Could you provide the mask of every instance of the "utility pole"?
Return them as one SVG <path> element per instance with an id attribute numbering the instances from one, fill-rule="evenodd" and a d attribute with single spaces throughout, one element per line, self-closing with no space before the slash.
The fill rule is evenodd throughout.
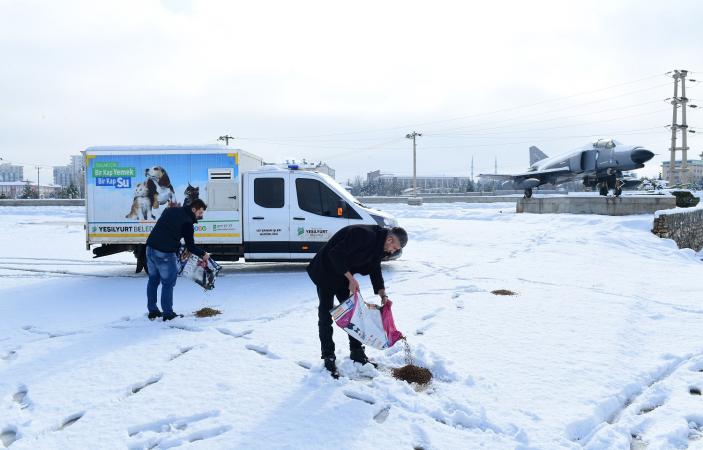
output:
<path id="1" fill-rule="evenodd" d="M 423 135 L 414 131 L 406 135 L 406 138 L 413 140 L 413 197 L 416 197 L 416 141 L 416 137 L 420 137 Z"/>
<path id="2" fill-rule="evenodd" d="M 670 101 L 673 107 L 671 131 L 670 164 L 670 170 L 668 180 L 671 187 L 674 183 L 674 171 L 680 172 L 680 181 L 683 185 L 688 182 L 687 153 L 688 148 L 687 143 L 687 136 L 688 128 L 686 120 L 686 109 L 688 101 L 685 91 L 685 81 L 688 71 L 686 70 L 674 70 L 672 76 L 674 80 L 674 95 Z M 676 163 L 676 150 L 681 150 L 682 154 L 681 167 L 677 169 L 675 165 Z M 677 130 L 682 129 L 682 146 L 677 148 Z M 680 104 L 682 111 L 682 123 L 677 125 L 677 112 Z M 678 91 L 679 79 L 681 82 L 681 97 L 678 96 Z"/>
<path id="3" fill-rule="evenodd" d="M 37 198 L 41 197 L 40 196 L 40 166 L 35 166 L 35 167 L 37 171 Z"/>
<path id="4" fill-rule="evenodd" d="M 226 146 L 230 145 L 229 144 L 229 140 L 234 140 L 235 138 L 231 136 L 227 135 L 223 135 L 225 136 L 221 136 L 217 139 L 220 141 L 224 141 Z"/>
<path id="5" fill-rule="evenodd" d="M 471 180 L 473 183 L 474 179 L 474 158 L 472 154 L 471 163 Z"/>

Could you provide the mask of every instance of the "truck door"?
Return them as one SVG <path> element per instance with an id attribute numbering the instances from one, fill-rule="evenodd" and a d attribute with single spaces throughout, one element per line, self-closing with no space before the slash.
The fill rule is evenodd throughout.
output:
<path id="1" fill-rule="evenodd" d="M 344 199 L 312 173 L 299 172 L 292 174 L 290 235 L 292 259 L 311 259 L 320 248 L 340 229 L 350 224 L 350 218 L 361 219 L 354 209 L 350 207 Z"/>
<path id="2" fill-rule="evenodd" d="M 246 215 L 246 227 L 245 258 L 249 260 L 290 260 L 289 246 L 290 222 L 289 207 L 290 203 L 289 172 L 281 172 L 250 174 L 247 178 L 247 192 L 245 196 L 247 208 Z"/>
<path id="3" fill-rule="evenodd" d="M 207 204 L 210 211 L 216 210 L 219 211 L 239 211 L 238 186 L 234 174 L 234 168 L 208 168 L 208 180 L 206 188 L 207 194 Z"/>

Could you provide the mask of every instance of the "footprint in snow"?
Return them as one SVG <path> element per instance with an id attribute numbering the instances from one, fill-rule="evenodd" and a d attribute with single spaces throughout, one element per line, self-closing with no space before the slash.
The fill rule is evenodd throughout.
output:
<path id="1" fill-rule="evenodd" d="M 411 424 L 411 430 L 414 437 L 414 441 L 416 442 L 413 447 L 414 450 L 424 450 L 430 447 L 430 441 L 429 437 L 425 431 L 419 426 L 415 424 Z"/>
<path id="2" fill-rule="evenodd" d="M 10 361 L 16 358 L 17 356 L 17 350 L 20 348 L 15 348 L 17 349 L 10 350 L 3 354 L 0 358 L 1 359 L 5 361 Z"/>
<path id="3" fill-rule="evenodd" d="M 436 310 L 435 312 L 425 315 L 422 318 L 421 316 L 421 320 L 425 321 L 435 317 L 437 314 Z"/>
<path id="4" fill-rule="evenodd" d="M 219 415 L 219 411 L 215 410 L 195 415 L 179 418 L 175 418 L 171 417 L 151 423 L 129 427 L 127 431 L 130 438 L 139 438 L 143 432 L 149 432 L 158 434 L 143 441 L 134 443 L 128 446 L 129 449 L 139 450 L 157 448 L 168 448 L 177 447 L 187 443 L 191 443 L 204 440 L 218 436 L 231 430 L 231 426 L 227 425 L 201 430 L 195 431 L 189 434 L 183 434 L 192 425 L 196 423 Z"/>
<path id="5" fill-rule="evenodd" d="M 147 387 L 156 383 L 160 381 L 162 377 L 162 374 L 160 374 L 150 378 L 144 382 L 135 384 L 131 386 L 130 391 L 131 391 L 130 395 L 136 394 L 138 393 Z"/>
<path id="6" fill-rule="evenodd" d="M 236 338 L 240 338 L 245 337 L 254 332 L 252 329 L 248 329 L 240 332 L 235 332 L 225 328 L 216 328 L 216 330 L 225 335 L 230 336 Z"/>
<path id="7" fill-rule="evenodd" d="M 651 406 L 646 406 L 639 410 L 641 411 L 636 414 L 641 415 L 650 413 L 661 406 L 660 404 L 655 404 Z"/>
<path id="8" fill-rule="evenodd" d="M 150 449 L 155 448 L 165 449 L 182 446 L 186 443 L 193 443 L 199 441 L 203 441 L 207 439 L 213 438 L 232 430 L 233 427 L 228 425 L 224 425 L 209 429 L 196 431 L 182 437 L 165 438 L 148 441 L 147 445 L 140 444 L 135 446 L 131 446 L 130 449 L 140 450 L 146 448 Z"/>
<path id="9" fill-rule="evenodd" d="M 433 326 L 433 324 L 432 323 L 428 323 L 416 329 L 415 334 L 418 335 L 424 335 L 427 330 Z"/>
<path id="10" fill-rule="evenodd" d="M 631 433 L 630 450 L 644 450 L 647 448 L 647 444 L 640 435 L 632 434 Z"/>
<path id="11" fill-rule="evenodd" d="M 26 386 L 20 384 L 17 391 L 13 395 L 13 400 L 22 408 L 20 409 L 25 409 L 32 405 L 28 397 L 28 390 Z"/>
<path id="12" fill-rule="evenodd" d="M 352 399 L 361 401 L 371 405 L 375 405 L 376 401 L 371 395 L 355 391 L 349 390 L 343 390 L 343 394 L 349 398 Z"/>
<path id="13" fill-rule="evenodd" d="M 171 356 L 170 361 L 172 361 L 182 356 L 193 349 L 195 347 L 191 346 L 189 347 L 183 347 L 179 349 L 179 353 L 175 354 Z"/>
<path id="14" fill-rule="evenodd" d="M 688 438 L 690 441 L 703 439 L 703 426 L 699 423 L 695 421 L 689 421 L 688 425 L 689 427 L 689 433 Z"/>
<path id="15" fill-rule="evenodd" d="M 170 417 L 160 420 L 140 425 L 131 426 L 127 430 L 129 436 L 132 437 L 147 431 L 159 433 L 172 431 L 173 430 L 183 430 L 187 429 L 189 425 L 202 421 L 209 418 L 219 416 L 220 412 L 218 409 L 189 416 L 179 417 Z"/>
<path id="16" fill-rule="evenodd" d="M 296 364 L 301 367 L 305 369 L 309 370 L 312 368 L 312 364 L 310 362 L 301 360 L 302 361 L 296 361 Z"/>
<path id="17" fill-rule="evenodd" d="M 281 358 L 277 355 L 269 351 L 267 345 L 258 345 L 249 344 L 245 345 L 246 350 L 247 349 L 255 352 L 263 356 L 265 356 L 271 359 L 279 359 Z"/>
<path id="18" fill-rule="evenodd" d="M 374 415 L 373 419 L 378 423 L 384 423 L 387 418 L 388 418 L 391 406 L 387 405 L 382 408 Z"/>
<path id="19" fill-rule="evenodd" d="M 63 430 L 68 427 L 72 425 L 82 418 L 84 416 L 85 412 L 86 411 L 83 411 L 76 413 L 69 416 L 64 420 L 58 429 Z"/>
<path id="20" fill-rule="evenodd" d="M 202 332 L 203 330 L 204 329 L 198 327 L 181 324 L 169 324 L 168 327 L 173 329 L 177 329 L 185 331 L 194 332 Z"/>
<path id="21" fill-rule="evenodd" d="M 13 443 L 17 440 L 17 434 L 18 436 L 17 428 L 13 426 L 6 426 L 0 433 L 0 441 L 6 449 Z"/>
<path id="22" fill-rule="evenodd" d="M 54 338 L 61 337 L 70 336 L 81 333 L 81 331 L 54 332 L 44 331 L 32 325 L 27 325 L 22 327 L 22 329 L 30 333 L 45 336 L 49 338 Z"/>

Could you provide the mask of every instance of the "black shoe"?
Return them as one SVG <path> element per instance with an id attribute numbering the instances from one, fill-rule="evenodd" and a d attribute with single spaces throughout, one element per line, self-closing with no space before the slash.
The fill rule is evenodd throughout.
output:
<path id="1" fill-rule="evenodd" d="M 159 317 L 162 317 L 162 312 L 158 310 L 157 311 L 151 312 L 149 312 L 148 317 L 149 320 L 153 320 Z"/>
<path id="2" fill-rule="evenodd" d="M 168 313 L 163 315 L 163 321 L 169 321 L 175 318 L 180 318 L 184 317 L 183 315 L 172 312 L 173 313 Z"/>
<path id="3" fill-rule="evenodd" d="M 369 360 L 365 353 L 363 348 L 357 349 L 351 350 L 350 355 L 350 359 L 355 362 L 363 365 L 369 363 L 376 367 L 378 365 Z"/>
<path id="4" fill-rule="evenodd" d="M 335 379 L 339 379 L 339 373 L 338 373 L 335 361 L 335 357 L 333 355 L 332 357 L 328 357 L 324 358 L 324 365 L 325 369 L 329 371 L 331 376 Z"/>

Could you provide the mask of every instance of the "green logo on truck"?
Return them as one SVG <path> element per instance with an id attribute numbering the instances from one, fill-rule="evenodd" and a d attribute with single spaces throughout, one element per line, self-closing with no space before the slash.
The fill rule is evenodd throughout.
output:
<path id="1" fill-rule="evenodd" d="M 92 174 L 94 178 L 103 177 L 136 177 L 136 167 L 119 167 L 118 162 L 107 162 L 101 161 L 99 162 L 95 162 L 92 168 Z"/>

